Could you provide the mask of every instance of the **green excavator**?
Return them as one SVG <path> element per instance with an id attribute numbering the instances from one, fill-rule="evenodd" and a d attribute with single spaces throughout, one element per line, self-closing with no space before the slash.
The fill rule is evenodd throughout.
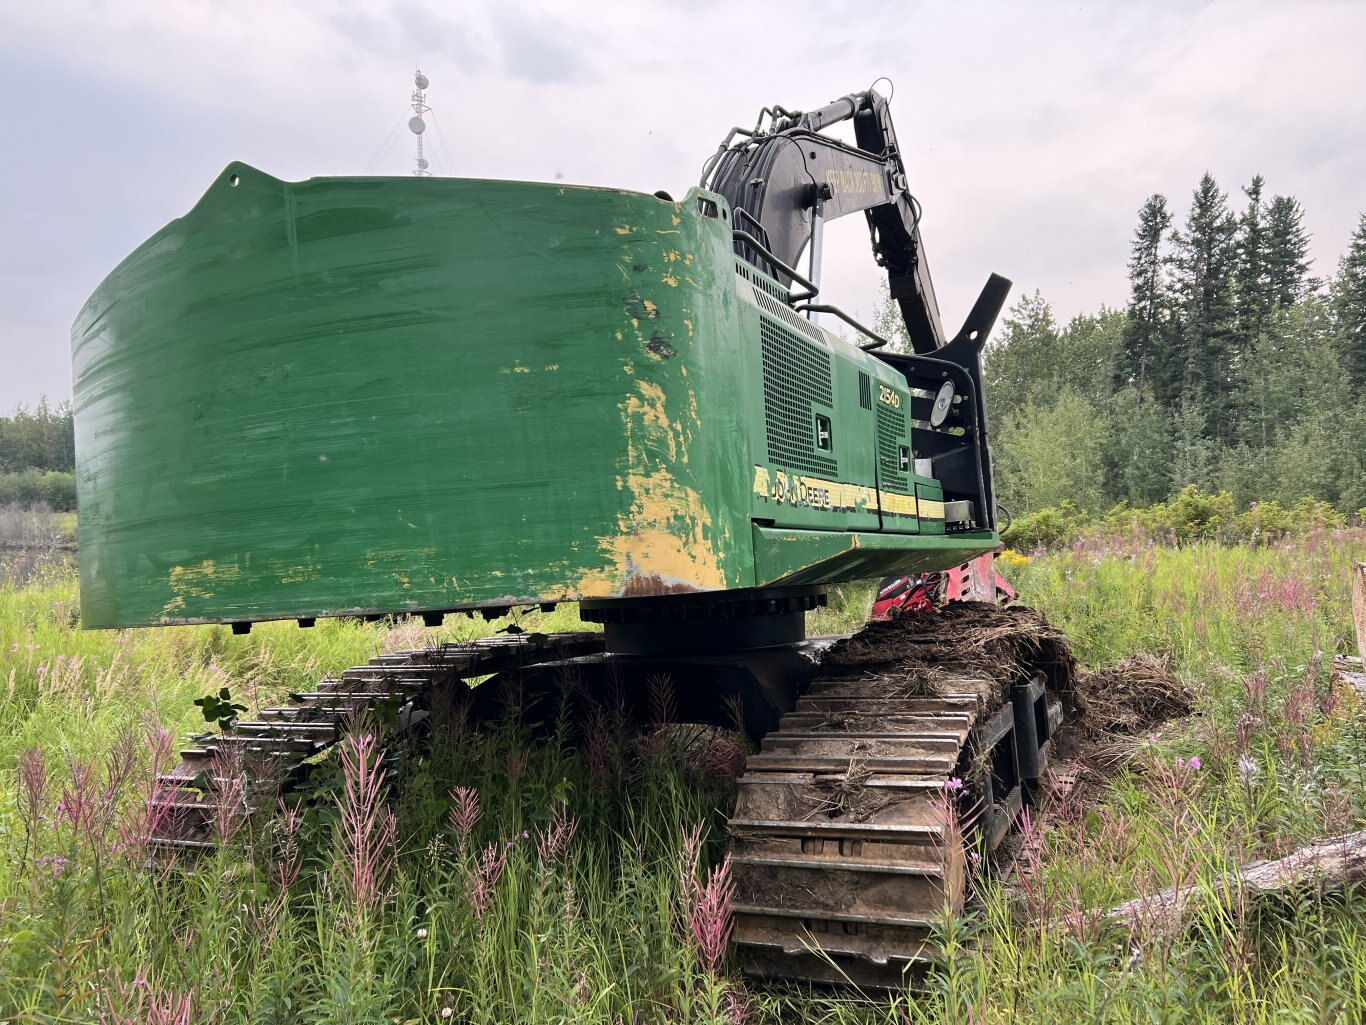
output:
<path id="1" fill-rule="evenodd" d="M 88 628 L 228 622 L 239 633 L 264 620 L 413 615 L 435 626 L 446 613 L 574 602 L 601 633 L 514 636 L 382 656 L 189 748 L 166 782 L 178 815 L 159 843 L 173 853 L 212 846 L 213 764 L 230 752 L 255 768 L 262 793 L 333 743 L 355 710 L 400 700 L 409 713 L 464 688 L 471 716 L 492 715 L 498 687 L 464 681 L 515 673 L 523 692 L 554 702 L 570 664 L 580 687 L 609 687 L 643 716 L 649 680 L 665 674 L 675 683 L 678 719 L 742 729 L 753 744 L 729 830 L 737 887 L 735 940 L 750 971 L 783 977 L 890 986 L 933 955 L 931 920 L 962 899 L 966 847 L 998 843 L 1043 773 L 1060 710 L 1045 653 L 1036 645 L 992 668 L 962 657 L 957 640 L 992 607 L 972 604 L 926 622 L 910 661 L 876 628 L 840 641 L 805 637 L 806 616 L 836 583 L 955 567 L 999 547 L 980 354 L 1010 285 L 993 274 L 957 335 L 942 329 L 913 198 L 885 99 L 869 90 L 807 112 L 765 108 L 753 129 L 733 129 L 684 198 L 561 184 L 423 177 L 345 177 L 283 182 L 242 163 L 228 165 L 193 209 L 134 250 L 91 295 L 73 329 L 82 622 Z M 862 212 L 911 345 L 903 353 L 821 297 L 823 224 Z M 955 805 L 959 779 L 974 793 L 969 815 Z M 852 121 L 853 143 L 834 138 L 830 126 Z"/>

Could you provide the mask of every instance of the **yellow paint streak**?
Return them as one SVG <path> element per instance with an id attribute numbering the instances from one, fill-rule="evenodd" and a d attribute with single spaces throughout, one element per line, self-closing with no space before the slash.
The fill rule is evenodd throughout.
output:
<path id="1" fill-rule="evenodd" d="M 280 583 L 284 585 L 309 582 L 319 578 L 319 568 L 315 565 L 302 565 L 287 569 L 280 575 Z"/>
<path id="2" fill-rule="evenodd" d="M 677 479 L 672 471 L 687 462 L 685 435 L 667 414 L 665 390 L 655 383 L 640 381 L 620 406 L 627 442 L 627 467 L 617 484 L 629 498 L 629 509 L 618 516 L 616 533 L 598 539 L 598 551 L 606 556 L 607 566 L 583 570 L 574 586 L 578 594 L 603 596 L 621 593 L 635 582 L 650 586 L 708 589 L 725 587 L 725 577 L 712 538 L 712 518 L 699 493 Z"/>
<path id="3" fill-rule="evenodd" d="M 647 312 L 647 317 L 652 319 L 658 317 L 658 308 L 656 304 L 649 300 L 643 300 L 643 305 Z M 632 322 L 638 326 L 636 321 Z"/>
<path id="4" fill-rule="evenodd" d="M 694 336 L 694 324 L 692 320 L 684 318 L 684 322 L 690 337 Z"/>
<path id="5" fill-rule="evenodd" d="M 609 557 L 610 568 L 585 572 L 576 584 L 579 594 L 616 594 L 634 577 L 697 589 L 722 588 L 725 584 L 724 574 L 706 532 L 713 522 L 697 491 L 678 483 L 666 468 L 647 474 L 628 473 L 627 486 L 633 499 L 629 515 L 619 517 L 620 534 L 599 539 L 599 549 Z"/>
<path id="6" fill-rule="evenodd" d="M 642 381 L 637 384 L 641 397 L 629 396 L 626 405 L 626 412 L 630 415 L 638 416 L 647 424 L 652 424 L 667 430 L 669 421 L 665 409 L 665 395 L 662 387 L 657 384 Z"/>
<path id="7" fill-rule="evenodd" d="M 679 283 L 679 280 L 675 275 L 667 274 L 662 277 L 662 282 L 672 287 L 677 287 Z"/>
<path id="8" fill-rule="evenodd" d="M 168 584 L 175 597 L 163 607 L 163 615 L 168 616 L 184 609 L 189 599 L 206 600 L 214 598 L 214 589 L 218 584 L 234 582 L 241 574 L 237 565 L 220 566 L 213 560 L 205 560 L 195 566 L 175 566 L 170 570 Z"/>
<path id="9" fill-rule="evenodd" d="M 613 229 L 619 235 L 628 235 L 632 233 L 633 229 L 628 226 L 618 226 Z"/>
<path id="10" fill-rule="evenodd" d="M 676 250 L 668 250 L 663 253 L 663 257 L 666 262 L 677 262 L 680 258 L 680 253 Z"/>

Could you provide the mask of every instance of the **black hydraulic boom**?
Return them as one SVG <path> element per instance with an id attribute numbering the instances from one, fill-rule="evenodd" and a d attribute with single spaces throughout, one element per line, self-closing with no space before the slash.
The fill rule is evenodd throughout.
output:
<path id="1" fill-rule="evenodd" d="M 886 100 L 873 90 L 848 95 L 809 113 L 766 107 L 753 131 L 734 128 L 704 171 L 703 184 L 725 197 L 733 209 L 736 227 L 761 245 L 739 237 L 736 251 L 788 284 L 802 252 L 811 246 L 813 272 L 818 275 L 823 222 L 861 211 L 867 217 L 876 261 L 887 271 L 890 294 L 898 303 L 914 351 L 929 355 L 949 343 L 942 325 L 919 227 L 920 209 L 911 192 Z M 1011 282 L 993 274 L 956 339 L 983 343 L 1003 304 Z M 820 133 L 829 126 L 852 119 L 856 146 Z"/>

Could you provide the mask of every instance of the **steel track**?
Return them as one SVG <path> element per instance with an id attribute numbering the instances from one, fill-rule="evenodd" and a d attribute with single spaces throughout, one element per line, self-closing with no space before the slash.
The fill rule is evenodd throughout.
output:
<path id="1" fill-rule="evenodd" d="M 908 689 L 904 672 L 850 674 L 847 667 L 818 678 L 746 765 L 729 829 L 729 849 L 736 886 L 735 938 L 746 972 L 763 977 L 884 989 L 916 984 L 938 954 L 934 929 L 946 912 L 962 913 L 967 846 L 993 846 L 1022 805 L 1028 783 L 1003 771 L 1007 759 L 1015 758 L 1009 701 L 1001 708 L 999 682 L 967 678 L 926 681 L 921 695 L 893 696 Z M 1061 714 L 1056 702 L 1050 702 L 1047 715 L 1055 726 Z"/>
<path id="2" fill-rule="evenodd" d="M 426 699 L 439 688 L 461 686 L 470 678 L 517 670 L 545 662 L 598 653 L 603 649 L 602 633 L 569 633 L 544 635 L 519 634 L 384 655 L 319 682 L 313 692 L 291 695 L 289 706 L 263 709 L 255 720 L 238 722 L 220 735 L 201 735 L 196 746 L 181 751 L 181 763 L 161 778 L 149 818 L 155 823 L 151 846 L 161 854 L 202 854 L 214 849 L 226 822 L 240 828 L 243 820 L 263 811 L 273 813 L 278 797 L 305 762 L 336 744 L 348 723 L 363 715 L 395 710 Z"/>

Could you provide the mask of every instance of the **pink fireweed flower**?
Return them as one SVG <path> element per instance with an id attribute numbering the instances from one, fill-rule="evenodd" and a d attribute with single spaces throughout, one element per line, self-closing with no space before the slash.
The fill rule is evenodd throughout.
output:
<path id="1" fill-rule="evenodd" d="M 952 777 L 945 784 L 945 789 L 952 791 L 961 791 L 964 787 L 963 780 L 957 777 Z"/>
<path id="2" fill-rule="evenodd" d="M 358 913 L 365 913 L 379 900 L 394 864 L 395 818 L 393 811 L 385 806 L 383 798 L 385 772 L 382 766 L 385 752 L 375 733 L 348 733 L 340 746 L 343 771 L 343 788 L 337 799 L 340 816 L 338 841 L 333 856 L 333 867 L 344 883 Z"/>
<path id="3" fill-rule="evenodd" d="M 19 811 L 21 820 L 26 830 L 32 831 L 36 826 L 42 813 L 46 806 L 48 789 L 46 760 L 43 752 L 40 748 L 34 747 L 20 751 L 18 768 L 19 792 Z"/>
<path id="4" fill-rule="evenodd" d="M 537 827 L 536 844 L 539 860 L 545 866 L 559 863 L 567 856 L 571 842 L 578 828 L 578 821 L 568 814 L 564 801 L 556 804 L 552 814 L 552 822 L 544 828 Z"/>
<path id="5" fill-rule="evenodd" d="M 163 986 L 153 980 L 140 975 L 130 984 L 124 985 L 116 981 L 115 988 L 108 995 L 108 1009 L 101 1008 L 98 1019 L 100 1025 L 189 1025 L 193 1010 L 194 988 L 182 993 Z"/>
<path id="6" fill-rule="evenodd" d="M 747 996 L 743 989 L 736 987 L 728 987 L 725 994 L 725 1003 L 724 1012 L 727 1025 L 750 1025 L 751 1015 Z"/>
<path id="7" fill-rule="evenodd" d="M 478 790 L 473 787 L 457 787 L 449 793 L 453 804 L 448 819 L 452 831 L 456 834 L 458 850 L 463 854 L 466 849 L 469 837 L 481 817 L 481 811 Z"/>
<path id="8" fill-rule="evenodd" d="M 703 966 L 712 976 L 717 975 L 728 946 L 733 929 L 733 917 L 732 904 L 736 886 L 731 876 L 729 855 L 711 871 L 705 884 L 696 884 L 688 922 Z"/>
<path id="9" fill-rule="evenodd" d="M 686 894 L 693 891 L 700 862 L 704 826 L 698 823 L 694 828 L 682 830 L 682 843 L 677 864 L 677 869 L 680 891 Z"/>
<path id="10" fill-rule="evenodd" d="M 496 888 L 505 867 L 507 848 L 491 842 L 485 847 L 481 856 L 476 862 L 474 868 L 466 870 L 468 889 L 471 906 L 478 920 L 482 921 L 492 906 Z"/>
<path id="11" fill-rule="evenodd" d="M 279 809 L 276 819 L 278 830 L 276 839 L 277 853 L 274 865 L 274 877 L 281 890 L 287 890 L 297 879 L 302 866 L 302 849 L 300 838 L 304 817 L 304 810 L 298 806 L 291 807 L 280 797 Z"/>

